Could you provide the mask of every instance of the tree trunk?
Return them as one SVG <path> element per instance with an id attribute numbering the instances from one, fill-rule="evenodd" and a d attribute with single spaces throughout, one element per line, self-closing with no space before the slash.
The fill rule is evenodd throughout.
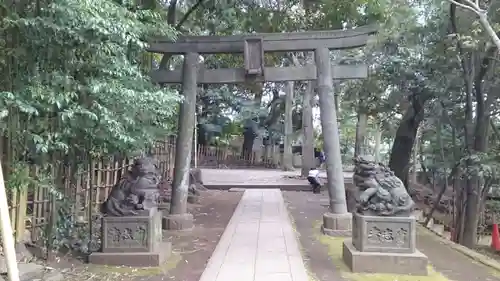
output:
<path id="1" fill-rule="evenodd" d="M 374 152 L 374 157 L 376 162 L 380 162 L 381 161 L 380 154 L 380 150 L 382 134 L 381 127 L 379 123 L 377 121 L 376 125 L 374 137 L 375 141 Z"/>
<path id="2" fill-rule="evenodd" d="M 279 145 L 276 145 L 274 142 L 272 145 L 272 162 L 273 168 L 278 168 L 280 164 L 280 160 L 281 156 L 280 149 Z"/>
<path id="3" fill-rule="evenodd" d="M 447 180 L 443 185 L 437 196 L 431 209 L 427 215 L 424 225 L 427 226 L 435 211 L 439 205 L 439 203 L 441 200 L 446 190 L 447 186 Z"/>
<path id="4" fill-rule="evenodd" d="M 340 106 L 339 97 L 337 93 L 336 93 L 334 97 L 335 106 L 338 116 L 340 113 Z M 334 91 L 335 89 L 335 83 L 334 85 Z"/>
<path id="5" fill-rule="evenodd" d="M 362 155 L 366 153 L 365 142 L 365 140 L 367 128 L 368 115 L 360 109 L 358 109 L 358 114 L 357 112 L 358 118 L 356 128 L 355 146 L 354 157 L 356 157 Z"/>
<path id="6" fill-rule="evenodd" d="M 258 166 L 262 165 L 264 158 L 264 144 L 263 146 L 264 141 L 262 136 L 260 135 L 255 138 L 253 146 L 254 146 L 253 150 L 254 160 L 254 164 Z M 255 144 L 255 141 L 257 141 L 257 144 Z"/>
<path id="7" fill-rule="evenodd" d="M 242 147 L 242 153 L 241 155 L 244 160 L 250 160 L 253 151 L 253 147 L 254 141 L 257 135 L 258 127 L 257 123 L 250 126 L 248 124 L 245 128 L 243 136 L 244 137 Z M 256 92 L 254 100 L 254 107 L 258 109 L 261 107 L 262 99 L 262 93 L 263 95 L 262 89 L 258 89 L 257 86 L 261 84 L 257 84 L 250 90 Z M 253 120 L 247 123 L 253 122 L 257 122 Z"/>
<path id="8" fill-rule="evenodd" d="M 435 201 L 433 206 L 430 211 L 427 217 L 424 225 L 428 225 L 429 222 L 432 217 L 434 212 L 438 206 L 445 192 L 448 187 L 448 171 L 445 162 L 446 158 L 445 157 L 443 140 L 442 139 L 442 130 L 441 121 L 438 117 L 437 139 L 440 150 L 441 161 L 443 162 L 444 168 L 443 166 L 444 176 L 444 183 Z M 418 146 L 421 140 L 422 131 L 422 127 L 419 127 L 417 134 L 416 146 Z M 418 158 L 414 152 L 414 162 Z M 419 148 L 415 147 L 414 151 L 419 151 Z M 413 182 L 416 183 L 416 177 Z M 445 114 L 443 108 L 443 115 Z M 414 169 L 414 175 L 416 172 Z"/>
<path id="9" fill-rule="evenodd" d="M 419 155 L 421 142 L 422 132 L 422 127 L 420 126 L 418 127 L 413 150 L 413 165 L 411 177 L 411 182 L 416 183 L 418 182 L 417 178 L 418 174 L 417 170 L 419 165 Z"/>
<path id="10" fill-rule="evenodd" d="M 487 145 L 489 122 L 489 113 L 488 109 L 494 100 L 493 95 L 486 96 L 486 101 L 483 92 L 483 85 L 486 75 L 491 69 L 493 53 L 497 53 L 500 46 L 500 40 L 488 21 L 485 14 L 478 14 L 480 23 L 496 45 L 496 48 L 489 48 L 482 57 L 481 61 L 477 61 L 477 53 L 469 53 L 469 50 L 464 49 L 460 40 L 456 41 L 463 77 L 465 97 L 465 123 L 464 127 L 465 137 L 465 148 L 468 156 L 487 151 Z M 459 243 L 470 248 L 474 248 L 477 241 L 477 230 L 479 218 L 479 210 L 481 203 L 481 194 L 483 186 L 483 178 L 476 173 L 467 176 L 466 183 L 466 189 L 465 210 L 460 218 L 461 226 L 463 229 L 463 236 L 459 237 Z M 458 34 L 456 10 L 456 6 L 453 2 L 450 6 L 450 25 L 451 33 Z M 467 168 L 473 168 L 478 164 L 469 158 L 466 162 Z M 475 108 L 475 119 L 473 112 L 473 96 L 475 96 L 476 105 Z"/>
<path id="11" fill-rule="evenodd" d="M 271 149 L 270 145 L 268 141 L 266 141 L 264 147 L 264 158 L 263 156 L 265 166 L 267 166 L 271 164 L 270 157 L 270 149 Z"/>
<path id="12" fill-rule="evenodd" d="M 467 175 L 465 182 L 465 191 L 462 200 L 464 207 L 463 211 L 461 213 L 461 227 L 463 231 L 459 239 L 459 243 L 469 248 L 474 248 L 476 244 L 479 203 L 478 184 L 478 178 L 475 174 L 471 176 Z M 470 65 L 466 64 L 465 60 L 463 60 L 464 80 L 466 92 L 465 103 L 465 121 L 464 125 L 466 154 L 471 155 L 474 151 L 474 136 L 472 129 L 474 125 L 473 118 L 473 100 L 472 96 L 473 88 L 473 81 L 471 73 L 467 70 L 472 66 L 472 61 L 469 61 Z M 472 167 L 474 164 L 470 158 L 466 160 L 467 168 Z"/>
<path id="13" fill-rule="evenodd" d="M 244 137 L 242 147 L 242 158 L 245 160 L 249 160 L 252 153 L 253 146 L 256 135 L 253 129 L 251 128 L 246 128 L 243 137 Z"/>
<path id="14" fill-rule="evenodd" d="M 432 97 L 430 95 L 422 93 L 416 93 L 412 95 L 411 104 L 406 111 L 397 130 L 391 151 L 389 165 L 390 169 L 394 171 L 395 175 L 401 179 L 408 189 L 408 169 L 412 151 L 418 128 L 424 117 L 424 103 Z"/>
<path id="15" fill-rule="evenodd" d="M 482 90 L 484 77 L 488 71 L 488 66 L 489 58 L 485 57 L 486 61 L 482 60 L 480 70 L 473 80 L 471 79 L 473 74 L 466 77 L 472 80 L 465 80 L 468 93 L 466 103 L 466 119 L 469 126 L 466 128 L 467 136 L 473 136 L 473 138 L 467 137 L 466 146 L 469 153 L 483 153 L 487 151 L 490 119 L 488 110 L 494 99 L 492 95 L 487 96 L 486 101 Z M 459 243 L 470 248 L 474 248 L 477 242 L 477 232 L 480 213 L 480 208 L 484 184 L 484 179 L 481 175 L 474 174 L 467 179 L 467 198 L 465 212 L 463 239 Z M 472 104 L 472 93 L 474 93 L 476 102 L 475 111 L 475 119 L 473 123 Z M 474 127 L 474 132 L 468 131 L 470 130 L 472 123 Z M 468 161 L 468 165 L 477 165 L 471 161 Z M 474 64 L 474 59 L 470 63 L 471 69 Z"/>
<path id="16" fill-rule="evenodd" d="M 303 96 L 303 107 L 302 112 L 303 116 L 302 120 L 303 124 L 303 131 L 304 133 L 302 145 L 302 156 L 301 175 L 306 176 L 311 168 L 315 167 L 314 146 L 314 134 L 313 119 L 312 104 L 315 94 L 314 95 L 315 82 L 309 81 L 305 92 Z"/>
<path id="17" fill-rule="evenodd" d="M 459 243 L 470 248 L 475 248 L 477 241 L 477 233 L 480 211 L 482 189 L 484 186 L 483 181 L 484 179 L 478 175 L 472 175 L 467 181 L 467 198 L 465 212 L 463 239 Z M 474 135 L 474 151 L 479 152 L 483 152 L 487 151 L 487 146 L 489 122 L 489 118 L 484 109 L 484 105 L 482 102 L 478 102 L 476 106 L 476 121 Z"/>
<path id="18" fill-rule="evenodd" d="M 451 239 L 453 242 L 458 243 L 461 239 L 463 232 L 463 220 L 464 216 L 462 215 L 464 210 L 464 206 L 465 206 L 463 198 L 464 194 L 463 182 L 461 179 L 461 172 L 457 171 L 456 175 L 454 175 L 453 180 L 453 200 L 454 204 L 453 215 L 453 235 Z"/>
<path id="19" fill-rule="evenodd" d="M 475 248 L 477 241 L 477 231 L 479 219 L 479 213 L 480 199 L 479 190 L 481 185 L 479 177 L 475 176 L 470 177 L 472 178 L 466 180 L 466 198 L 464 218 L 463 232 L 463 236 L 459 243 L 469 248 Z"/>
<path id="20" fill-rule="evenodd" d="M 292 81 L 287 81 L 286 85 L 285 110 L 284 147 L 282 169 L 285 171 L 289 171 L 293 170 L 293 157 L 292 148 L 293 128 L 292 119 L 294 92 L 294 84 Z"/>

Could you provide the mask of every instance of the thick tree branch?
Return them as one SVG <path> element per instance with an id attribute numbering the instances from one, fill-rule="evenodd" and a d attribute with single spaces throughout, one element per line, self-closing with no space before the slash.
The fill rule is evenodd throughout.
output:
<path id="1" fill-rule="evenodd" d="M 194 11 L 202 4 L 204 0 L 198 0 L 186 13 L 183 17 L 175 27 L 176 30 L 180 30 L 180 29 L 185 22 Z"/>
<path id="2" fill-rule="evenodd" d="M 175 29 L 179 32 L 182 27 L 182 26 L 187 20 L 192 13 L 202 4 L 204 0 L 198 0 L 186 13 L 180 21 L 175 25 Z M 175 24 L 176 18 L 176 10 L 177 0 L 172 0 L 171 4 L 169 6 L 167 16 L 167 20 L 168 24 L 173 25 Z M 162 58 L 159 65 L 159 69 L 166 69 L 169 61 L 173 55 L 169 55 L 165 54 Z"/>
<path id="3" fill-rule="evenodd" d="M 478 14 L 480 23 L 483 27 L 488 35 L 491 39 L 496 47 L 498 52 L 500 53 L 500 36 L 499 38 L 498 33 L 495 32 L 489 21 L 488 21 L 486 12 L 480 12 L 482 13 Z"/>
<path id="4" fill-rule="evenodd" d="M 168 8 L 167 17 L 167 23 L 170 25 L 174 25 L 176 21 L 176 10 L 177 0 L 172 0 Z"/>
<path id="5" fill-rule="evenodd" d="M 477 14 L 479 13 L 479 10 L 476 10 L 475 7 L 464 4 L 453 0 L 448 0 L 450 3 L 465 9 L 473 12 Z M 470 1 L 465 1 L 469 4 Z"/>
<path id="6" fill-rule="evenodd" d="M 490 126 L 492 129 L 493 134 L 497 140 L 500 139 L 500 133 L 493 121 L 491 118 L 489 121 L 490 125 Z"/>
<path id="7" fill-rule="evenodd" d="M 462 74 L 465 85 L 465 89 L 469 89 L 469 80 L 467 77 L 467 73 L 469 73 L 467 65 L 464 59 L 464 52 L 462 44 L 459 38 L 457 38 L 456 43 L 458 51 L 457 57 L 458 57 L 462 70 Z M 454 34 L 458 35 L 458 28 L 456 22 L 456 6 L 453 2 L 450 6 L 450 30 L 452 34 Z"/>
<path id="8" fill-rule="evenodd" d="M 474 13 L 478 16 L 479 20 L 485 31 L 491 39 L 496 47 L 498 52 L 500 52 L 500 38 L 493 28 L 488 20 L 487 15 L 487 10 L 479 8 L 479 1 L 477 0 L 473 1 L 469 0 L 462 0 L 461 2 L 453 0 L 447 0 L 453 6 L 455 5 L 470 11 Z"/>

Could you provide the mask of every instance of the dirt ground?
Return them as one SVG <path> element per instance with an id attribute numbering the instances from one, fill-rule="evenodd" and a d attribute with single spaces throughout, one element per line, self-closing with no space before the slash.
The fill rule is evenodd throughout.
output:
<path id="1" fill-rule="evenodd" d="M 117 281 L 160 281 L 164 280 L 185 281 L 198 281 L 206 265 L 234 211 L 242 196 L 242 192 L 213 191 L 202 192 L 199 204 L 189 206 L 189 210 L 195 217 L 195 227 L 192 231 L 182 232 L 164 232 L 164 240 L 172 242 L 173 253 L 166 264 L 158 268 L 146 268 L 140 269 L 125 267 L 111 267 L 85 264 L 76 259 L 66 257 L 57 259 L 57 263 L 49 265 L 62 271 L 64 276 L 74 281 L 106 281 L 110 280 Z"/>
<path id="2" fill-rule="evenodd" d="M 500 281 L 500 273 L 478 263 L 442 243 L 437 236 L 424 230 L 417 233 L 417 246 L 420 251 L 427 255 L 432 266 L 427 277 L 415 277 L 381 274 L 352 274 L 342 261 L 341 254 L 342 238 L 332 238 L 320 234 L 319 228 L 323 213 L 327 211 L 327 195 L 325 191 L 320 195 L 312 194 L 312 192 L 284 192 L 284 197 L 300 238 L 304 257 L 315 281 L 391 281 L 395 280 L 402 281 L 445 281 L 449 280 L 460 281 Z"/>

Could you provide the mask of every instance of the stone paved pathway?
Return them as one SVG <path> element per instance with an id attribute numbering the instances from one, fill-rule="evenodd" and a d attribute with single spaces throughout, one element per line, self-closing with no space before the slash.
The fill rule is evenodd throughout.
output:
<path id="1" fill-rule="evenodd" d="M 289 281 L 307 281 L 308 277 L 300 251 L 296 235 L 294 231 L 280 190 L 274 189 L 248 189 L 244 194 L 208 263 L 206 268 L 201 277 L 200 281 Z"/>
<path id="2" fill-rule="evenodd" d="M 240 185 L 247 185 L 249 184 L 253 186 L 266 185 L 297 185 L 304 184 L 308 185 L 307 180 L 303 179 L 289 178 L 292 177 L 296 177 L 300 176 L 300 170 L 298 169 L 286 172 L 285 171 L 269 169 L 202 169 L 202 178 L 205 185 L 229 185 L 233 187 L 236 187 Z M 345 181 L 350 182 L 352 178 L 352 172 L 346 171 L 344 174 Z M 326 172 L 322 170 L 319 175 L 320 178 L 324 178 L 326 182 Z"/>

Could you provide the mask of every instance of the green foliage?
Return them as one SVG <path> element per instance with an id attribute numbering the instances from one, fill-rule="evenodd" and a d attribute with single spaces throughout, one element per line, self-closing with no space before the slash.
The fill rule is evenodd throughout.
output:
<path id="1" fill-rule="evenodd" d="M 41 153 L 73 153 L 85 151 L 100 155 L 110 152 L 140 149 L 169 132 L 169 124 L 179 98 L 170 90 L 157 87 L 151 83 L 147 73 L 143 72 L 140 64 L 148 36 L 155 35 L 175 36 L 173 30 L 164 23 L 164 17 L 160 11 L 143 10 L 128 3 L 122 4 L 113 1 L 85 0 L 55 0 L 41 9 L 28 5 L 17 11 L 13 11 L 0 22 L 3 34 L 10 38 L 0 48 L 1 60 L 8 63 L 0 65 L 3 76 L 3 88 L 0 97 L 1 115 L 12 123 L 25 128 L 20 132 L 13 132 L 19 141 L 33 147 L 32 156 Z M 4 132 L 14 128 L 3 126 Z"/>
<path id="2" fill-rule="evenodd" d="M 45 235 L 46 243 L 54 248 L 79 246 L 84 252 L 90 238 L 82 236 L 82 231 L 77 228 L 77 221 L 72 198 L 67 197 L 62 185 L 61 167 L 71 165 L 73 174 L 86 168 L 92 158 L 114 154 L 126 155 L 145 150 L 157 140 L 166 138 L 172 131 L 180 98 L 173 88 L 161 88 L 150 81 L 149 72 L 153 57 L 146 53 L 147 41 L 151 36 L 166 36 L 173 39 L 178 34 L 166 22 L 166 12 L 161 5 L 138 6 L 135 1 L 93 0 L 51 0 L 47 1 L 16 1 L 14 5 L 0 3 L 0 99 L 0 124 L 1 142 L 6 148 L 2 156 L 10 164 L 7 168 L 6 181 L 8 189 L 18 189 L 30 186 L 45 190 L 58 211 L 55 220 L 48 224 Z M 28 166 L 38 165 L 38 175 L 30 174 Z"/>
<path id="3" fill-rule="evenodd" d="M 350 1 L 322 1 L 311 4 L 305 3 L 309 8 L 308 12 L 302 6 L 303 2 L 297 1 L 275 2 L 243 1 L 210 1 L 204 1 L 203 7 L 194 11 L 193 15 L 182 28 L 195 34 L 226 35 L 259 32 L 278 32 L 329 29 L 340 29 L 344 25 L 354 26 L 374 23 L 380 20 L 385 21 L 387 17 L 386 11 L 390 1 L 368 1 L 364 0 Z M 209 111 L 211 116 L 219 108 L 219 112 L 227 109 L 228 104 L 243 122 L 244 121 L 254 118 L 273 122 L 259 122 L 260 129 L 268 130 L 262 134 L 282 135 L 283 128 L 282 123 L 283 107 L 274 107 L 264 108 L 269 104 L 273 90 L 282 91 L 283 84 L 267 83 L 263 85 L 241 85 L 233 87 L 232 91 L 227 91 L 227 87 L 207 90 L 200 95 L 204 96 L 209 95 L 214 96 L 213 92 L 219 92 L 221 102 L 209 102 L 205 99 L 202 103 L 202 112 Z M 242 67 L 244 59 L 240 56 L 222 54 L 205 56 L 205 65 L 210 68 L 235 67 Z M 275 53 L 277 54 L 266 54 L 266 66 L 282 66 L 290 64 L 289 54 Z M 295 97 L 301 97 L 305 87 L 297 82 Z M 263 95 L 261 103 L 256 106 L 254 102 L 257 95 Z M 212 105 L 221 105 L 217 109 Z M 296 101 L 300 104 L 300 98 Z M 300 59 L 301 63 L 305 59 Z"/>
<path id="4" fill-rule="evenodd" d="M 34 179 L 30 176 L 29 167 L 25 163 L 21 163 L 17 162 L 10 165 L 8 173 L 9 175 L 8 179 L 5 183 L 6 190 L 24 190 L 28 189 L 30 185 L 35 183 Z"/>
<path id="5" fill-rule="evenodd" d="M 79 164 L 89 160 L 89 156 L 101 156 L 113 153 L 131 153 L 143 150 L 156 140 L 172 133 L 179 97 L 175 87 L 161 88 L 151 83 L 148 74 L 149 68 L 157 63 L 158 55 L 148 55 L 145 51 L 147 37 L 160 35 L 175 38 L 179 33 L 167 24 L 165 3 L 161 1 L 142 1 L 142 6 L 135 1 L 101 0 L 68 0 L 27 1 L 0 4 L 0 129 L 4 139 L 8 140 L 11 162 L 22 161 L 11 167 L 7 184 L 10 189 L 23 188 L 34 183 L 42 185 L 57 199 L 62 211 L 59 222 L 61 230 L 52 238 L 75 235 L 66 231 L 76 226 L 76 220 L 68 210 L 72 203 L 61 193 L 52 171 L 44 170 L 44 176 L 31 177 L 23 161 L 65 163 L 65 156 Z M 490 186 L 498 183 L 499 137 L 490 132 L 487 136 L 488 149 L 478 152 L 465 142 L 472 137 L 483 120 L 466 119 L 465 93 L 471 94 L 474 106 L 472 117 L 477 115 L 477 101 L 488 100 L 488 118 L 494 128 L 498 127 L 498 77 L 499 63 L 489 64 L 488 75 L 475 82 L 480 88 L 468 87 L 464 80 L 465 74 L 479 73 L 484 58 L 498 59 L 495 52 L 489 53 L 491 42 L 476 18 L 459 9 L 457 13 L 458 32 L 450 34 L 449 2 L 440 0 L 412 1 L 305 1 L 305 8 L 297 1 L 224 1 L 206 0 L 183 23 L 179 30 L 185 34 L 226 35 L 259 32 L 278 32 L 343 28 L 375 23 L 380 25 L 379 35 L 363 50 L 332 52 L 332 58 L 338 63 L 365 63 L 369 65 L 369 76 L 366 80 L 337 82 L 335 88 L 340 102 L 338 115 L 343 161 L 349 162 L 352 157 L 356 135 L 356 112 L 368 113 L 369 118 L 367 134 L 370 140 L 379 126 L 383 132 L 382 145 L 386 149 L 394 138 L 402 116 L 411 108 L 413 99 L 430 97 L 425 109 L 421 152 L 424 166 L 443 177 L 457 165 L 467 174 L 482 177 Z M 206 85 L 198 95 L 198 122 L 214 143 L 226 144 L 251 125 L 255 132 L 279 138 L 282 134 L 283 106 L 270 106 L 274 91 L 283 91 L 283 85 L 274 83 L 246 85 Z M 219 54 L 203 56 L 207 68 L 243 67 L 242 55 Z M 274 53 L 265 56 L 267 66 L 290 66 L 292 54 Z M 194 2 L 178 3 L 176 25 Z M 306 86 L 296 82 L 295 103 L 299 105 Z M 498 13 L 490 13 L 491 25 L 498 30 L 499 20 Z M 294 54 L 301 65 L 309 59 L 308 54 Z M 463 61 L 471 66 L 469 73 L 463 73 Z M 322 136 L 316 135 L 317 146 L 322 147 Z M 180 60 L 175 57 L 172 66 L 178 67 Z M 298 105 L 294 115 L 299 115 L 302 109 Z M 491 11 L 498 10 L 497 4 L 492 4 Z M 443 144 L 436 138 L 438 129 Z M 481 99 L 477 89 L 481 89 L 484 93 Z"/>

